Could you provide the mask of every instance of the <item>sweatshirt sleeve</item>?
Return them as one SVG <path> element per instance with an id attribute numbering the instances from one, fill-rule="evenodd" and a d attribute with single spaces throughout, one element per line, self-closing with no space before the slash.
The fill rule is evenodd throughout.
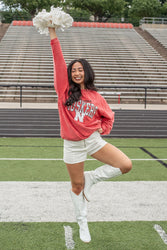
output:
<path id="1" fill-rule="evenodd" d="M 101 105 L 100 113 L 101 117 L 101 125 L 102 131 L 103 129 L 102 135 L 109 134 L 113 126 L 114 121 L 114 117 L 115 113 L 111 110 L 108 104 L 104 98 L 102 96 Z"/>
<path id="2" fill-rule="evenodd" d="M 54 67 L 54 85 L 56 92 L 59 97 L 61 97 L 67 89 L 68 87 L 68 83 L 67 68 L 62 52 L 60 44 L 58 39 L 56 38 L 51 40 L 51 44 L 53 57 Z"/>

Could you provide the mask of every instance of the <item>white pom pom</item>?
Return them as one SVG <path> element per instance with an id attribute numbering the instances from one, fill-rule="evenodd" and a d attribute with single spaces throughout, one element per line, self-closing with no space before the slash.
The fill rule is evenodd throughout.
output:
<path id="1" fill-rule="evenodd" d="M 36 15 L 33 19 L 33 25 L 37 28 L 40 33 L 40 34 L 44 34 L 48 35 L 48 27 L 53 27 L 56 29 L 60 29 L 63 31 L 65 30 L 63 29 L 70 28 L 68 27 L 72 26 L 73 20 L 73 18 L 68 14 L 61 10 L 63 9 L 58 7 L 56 8 L 55 9 L 52 5 L 51 7 L 51 11 L 50 12 L 46 12 L 46 10 L 44 9 Z"/>

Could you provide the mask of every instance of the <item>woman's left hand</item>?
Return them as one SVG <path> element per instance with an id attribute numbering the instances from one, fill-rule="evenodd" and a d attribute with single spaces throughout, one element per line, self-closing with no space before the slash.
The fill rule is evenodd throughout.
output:
<path id="1" fill-rule="evenodd" d="M 100 128 L 97 130 L 100 134 L 103 133 L 103 129 L 101 128 Z"/>

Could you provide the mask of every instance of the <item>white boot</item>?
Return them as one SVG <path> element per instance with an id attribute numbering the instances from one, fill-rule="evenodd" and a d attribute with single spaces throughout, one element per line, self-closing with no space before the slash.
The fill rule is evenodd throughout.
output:
<path id="1" fill-rule="evenodd" d="M 85 178 L 84 195 L 84 196 L 88 202 L 89 201 L 91 200 L 90 191 L 92 186 L 98 182 L 106 180 L 114 177 L 119 176 L 122 174 L 121 170 L 118 168 L 113 167 L 109 165 L 104 165 L 94 170 L 90 171 L 88 171 L 84 172 Z"/>
<path id="2" fill-rule="evenodd" d="M 87 221 L 87 207 L 86 200 L 85 200 L 83 195 L 83 191 L 78 195 L 77 196 L 74 192 L 70 191 L 71 195 L 72 201 L 74 205 L 76 216 L 77 221 L 80 229 L 79 231 L 80 235 L 80 239 L 84 242 L 87 243 L 91 241 L 91 237 L 90 235 L 88 226 Z"/>

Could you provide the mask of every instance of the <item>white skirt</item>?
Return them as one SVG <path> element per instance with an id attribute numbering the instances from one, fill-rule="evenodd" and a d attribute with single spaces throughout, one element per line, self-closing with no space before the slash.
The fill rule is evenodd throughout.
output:
<path id="1" fill-rule="evenodd" d="M 101 136 L 99 132 L 95 131 L 94 133 L 87 138 L 83 140 L 78 141 L 64 140 L 64 159 L 63 157 L 64 162 L 69 164 L 73 164 L 85 161 L 87 158 L 87 153 L 88 155 L 92 155 L 95 153 L 107 144 L 107 143 Z"/>

